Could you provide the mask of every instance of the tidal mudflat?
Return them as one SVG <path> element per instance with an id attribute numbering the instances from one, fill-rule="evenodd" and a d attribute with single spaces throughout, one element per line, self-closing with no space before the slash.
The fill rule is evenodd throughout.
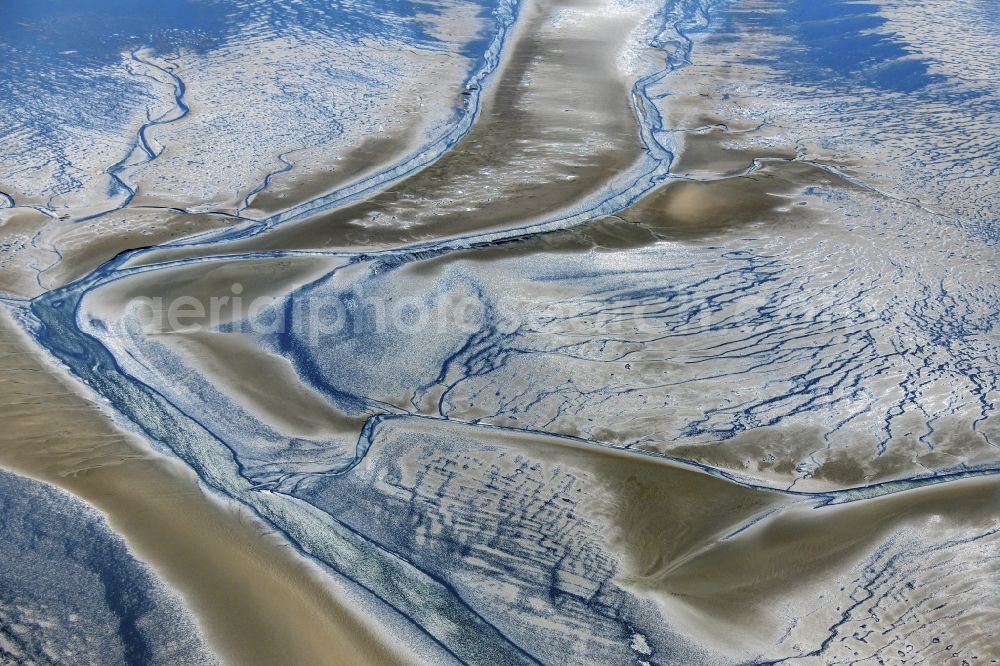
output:
<path id="1" fill-rule="evenodd" d="M 16 663 L 979 664 L 1000 661 L 1000 415 L 1000 221 L 1000 52 L 996 3 L 931 0 L 506 0 L 358 3 L 142 2 L 124 6 L 89 1 L 66 8 L 11 2 L 0 28 L 0 289 L 1 531 L 0 660 Z"/>

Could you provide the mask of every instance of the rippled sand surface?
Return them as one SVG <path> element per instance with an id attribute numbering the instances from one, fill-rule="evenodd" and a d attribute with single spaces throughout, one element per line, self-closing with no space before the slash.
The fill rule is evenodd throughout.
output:
<path id="1" fill-rule="evenodd" d="M 0 500 L 15 519 L 3 524 L 6 596 L 0 596 L 0 656 L 44 664 L 68 653 L 98 663 L 839 664 L 973 664 L 1000 661 L 1000 462 L 1000 292 L 997 288 L 1000 14 L 988 0 L 781 1 L 450 0 L 389 5 L 227 2 L 174 9 L 152 1 L 139 15 L 90 4 L 52 20 L 17 2 L 18 22 L 1 30 L 0 96 L 18 109 L 0 120 L 0 288 L 4 292 L 0 465 L 31 480 L 0 471 Z M 95 534 L 90 550 L 77 545 L 81 529 Z"/>

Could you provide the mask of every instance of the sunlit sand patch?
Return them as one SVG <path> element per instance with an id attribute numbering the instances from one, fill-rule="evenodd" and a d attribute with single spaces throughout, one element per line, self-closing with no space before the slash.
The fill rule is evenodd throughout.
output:
<path id="1" fill-rule="evenodd" d="M 828 187 L 838 180 L 812 165 L 785 161 L 767 162 L 749 174 L 724 176 L 707 182 L 687 181 L 672 183 L 657 192 L 653 192 L 634 206 L 618 214 L 622 219 L 645 226 L 662 239 L 678 240 L 720 237 L 723 233 L 738 230 L 749 233 L 761 227 L 780 228 L 785 225 L 803 226 L 824 218 L 824 211 L 813 200 L 815 211 L 802 204 L 813 198 L 804 195 L 803 191 L 811 187 Z M 743 151 L 745 169 L 752 167 L 754 159 L 761 159 L 754 153 Z M 715 150 L 722 160 L 733 159 L 734 151 Z M 841 180 L 837 185 L 852 187 Z"/>

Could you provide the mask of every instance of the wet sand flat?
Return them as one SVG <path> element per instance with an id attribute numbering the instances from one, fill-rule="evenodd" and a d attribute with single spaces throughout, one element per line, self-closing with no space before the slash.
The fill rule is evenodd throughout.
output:
<path id="1" fill-rule="evenodd" d="M 101 509 L 134 550 L 183 595 L 198 617 L 209 643 L 232 663 L 255 664 L 294 663 L 403 663 L 371 626 L 346 607 L 324 575 L 287 549 L 261 522 L 239 508 L 207 496 L 192 473 L 177 462 L 156 453 L 132 433 L 122 431 L 113 424 L 105 409 L 82 396 L 72 383 L 38 353 L 4 311 L 1 316 L 3 383 L 0 401 L 4 411 L 4 430 L 0 440 L 0 465 L 66 489 Z"/>
<path id="2" fill-rule="evenodd" d="M 796 15 L 765 29 L 781 3 L 747 0 L 734 9 L 679 1 L 654 11 L 601 0 L 527 0 L 482 99 L 482 112 L 466 135 L 426 166 L 339 208 L 254 222 L 232 219 L 232 232 L 166 242 L 226 221 L 165 210 L 125 224 L 136 210 L 25 243 L 4 288 L 37 299 L 17 305 L 47 349 L 112 403 L 99 409 L 4 316 L 1 402 L 8 428 L 0 438 L 0 464 L 65 488 L 100 508 L 136 551 L 183 595 L 222 657 L 234 663 L 637 663 L 650 664 L 985 662 L 998 659 L 996 585 L 1000 555 L 1000 496 L 997 484 L 997 299 L 990 282 L 997 246 L 953 217 L 955 190 L 931 203 L 911 195 L 920 174 L 948 168 L 975 183 L 967 164 L 880 165 L 881 145 L 863 123 L 884 129 L 888 156 L 919 154 L 893 122 L 909 112 L 878 104 L 900 92 L 812 85 L 817 69 L 793 70 L 814 45 L 779 32 L 810 18 Z M 387 169 L 416 144 L 384 137 L 362 142 L 333 176 L 291 177 L 257 197 L 253 214 L 274 212 Z M 185 324 L 145 328 L 139 301 L 205 306 Z M 162 455 L 106 417 L 113 409 L 157 439 Z M 119 265 L 96 266 L 149 234 L 150 246 Z M 870 5 L 833 2 L 832 6 L 881 26 Z M 10 237 L 24 238 L 32 223 L 24 211 L 11 215 Z M 633 70 L 653 52 L 660 74 Z M 893 52 L 885 35 L 876 38 L 875 56 Z M 838 136 L 826 136 L 823 118 L 835 118 Z M 868 30 L 849 39 L 852 48 L 876 34 Z M 234 295 L 261 308 L 236 310 Z M 622 186 L 643 196 L 623 204 Z M 907 68 L 923 62 L 904 49 Z"/>

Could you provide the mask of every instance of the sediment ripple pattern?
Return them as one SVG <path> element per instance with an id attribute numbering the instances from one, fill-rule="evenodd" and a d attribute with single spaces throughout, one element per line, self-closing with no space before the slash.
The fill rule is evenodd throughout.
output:
<path id="1" fill-rule="evenodd" d="M 977 75 L 961 81 L 945 66 L 964 59 L 908 49 L 919 32 L 898 17 L 900 3 L 801 2 L 671 3 L 644 13 L 622 10 L 602 26 L 644 35 L 644 49 L 623 38 L 633 70 L 613 87 L 619 108 L 634 112 L 632 140 L 621 140 L 624 124 L 596 121 L 584 143 L 568 124 L 574 108 L 531 110 L 531 100 L 565 98 L 530 88 L 547 43 L 595 48 L 594 25 L 613 6 L 569 0 L 542 7 L 505 6 L 447 127 L 340 190 L 311 192 L 293 207 L 203 236 L 123 253 L 84 277 L 12 307 L 33 337 L 162 449 L 189 464 L 206 485 L 247 507 L 329 574 L 364 591 L 364 612 L 391 617 L 459 663 L 982 663 L 999 657 L 995 584 L 1000 549 L 996 402 L 1000 393 L 995 182 L 996 96 Z M 149 205 L 178 205 L 170 179 L 187 168 L 168 146 L 189 147 L 207 126 L 192 97 L 190 113 L 157 126 L 158 143 L 128 182 L 155 184 Z M 223 183 L 242 183 L 226 200 L 207 179 L 193 199 L 246 214 L 273 183 L 296 173 L 297 155 L 284 137 L 249 179 L 234 147 Z M 221 304 L 205 326 L 149 326 L 158 303 L 185 297 Z M 581 185 L 574 170 L 604 164 L 597 154 L 609 145 L 610 177 Z M 523 113 L 533 133 L 503 124 L 504 103 Z M 533 192 L 525 183 L 551 172 L 567 182 Z M 544 80 L 585 87 L 587 76 L 560 76 L 558 67 Z M 449 49 L 422 32 L 407 38 L 428 50 Z M 260 299 L 256 308 L 236 308 L 236 296 Z M 399 84 L 395 73 L 359 87 Z M 598 102 L 587 117 L 610 118 Z M 561 166 L 532 172 L 545 158 Z M 571 73 L 574 58 L 553 58 Z M 337 117 L 336 104 L 315 114 Z"/>

